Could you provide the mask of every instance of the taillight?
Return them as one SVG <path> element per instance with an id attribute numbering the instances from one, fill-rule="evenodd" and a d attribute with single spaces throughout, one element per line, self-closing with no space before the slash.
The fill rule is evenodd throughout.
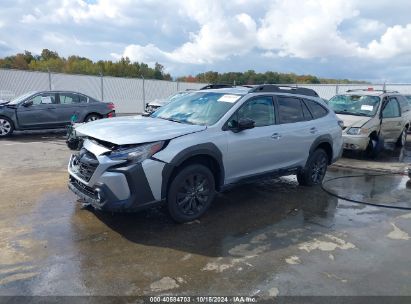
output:
<path id="1" fill-rule="evenodd" d="M 111 113 L 108 113 L 107 117 L 110 118 L 114 117 L 113 112 L 109 112 Z"/>
<path id="2" fill-rule="evenodd" d="M 114 103 L 110 102 L 108 103 L 107 104 L 107 105 L 110 110 L 114 110 L 115 108 L 115 107 Z"/>

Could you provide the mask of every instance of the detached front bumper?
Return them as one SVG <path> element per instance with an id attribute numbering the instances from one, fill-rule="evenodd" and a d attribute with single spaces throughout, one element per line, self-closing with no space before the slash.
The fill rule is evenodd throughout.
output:
<path id="1" fill-rule="evenodd" d="M 343 148 L 347 150 L 361 151 L 365 151 L 367 147 L 369 142 L 369 138 L 368 136 L 364 136 L 348 135 L 344 134 L 343 137 Z"/>
<path id="2" fill-rule="evenodd" d="M 85 153 L 71 156 L 68 168 L 69 176 L 68 188 L 86 203 L 92 205 L 94 208 L 109 211 L 136 211 L 161 201 L 161 172 L 165 164 L 154 160 L 147 160 L 142 163 L 132 164 L 122 162 L 114 161 L 102 154 L 96 153 L 97 149 L 88 140 L 85 144 L 90 150 Z M 92 149 L 96 154 L 90 153 Z"/>
<path id="3" fill-rule="evenodd" d="M 86 203 L 92 205 L 94 208 L 107 211 L 135 211 L 140 210 L 159 202 L 160 201 L 155 199 L 141 164 L 136 164 L 126 167 L 116 167 L 104 173 L 93 186 L 89 186 L 72 175 L 70 175 L 68 185 L 69 189 L 79 197 Z"/>

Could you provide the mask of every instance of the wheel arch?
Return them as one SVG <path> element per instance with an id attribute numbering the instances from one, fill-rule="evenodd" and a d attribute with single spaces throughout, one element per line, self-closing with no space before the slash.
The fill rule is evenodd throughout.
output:
<path id="1" fill-rule="evenodd" d="M 209 168 L 213 174 L 215 179 L 215 185 L 217 190 L 220 190 L 224 183 L 225 173 L 222 158 L 222 154 L 218 147 L 212 143 L 206 143 L 193 146 L 180 151 L 169 163 L 166 163 L 162 173 L 162 178 L 161 195 L 162 199 L 166 198 L 168 189 L 171 182 L 177 173 L 183 168 L 190 164 L 202 164 Z"/>
<path id="2" fill-rule="evenodd" d="M 93 111 L 88 113 L 84 116 L 84 117 L 82 121 L 85 122 L 89 116 L 94 115 L 98 115 L 96 116 L 100 117 L 100 120 L 103 116 L 103 115 L 97 112 Z"/>
<path id="3" fill-rule="evenodd" d="M 329 166 L 332 163 L 333 159 L 333 146 L 332 141 L 333 143 L 331 136 L 327 135 L 323 135 L 319 137 L 312 143 L 312 144 L 310 148 L 309 155 L 310 155 L 315 151 L 320 148 L 324 150 L 327 154 L 328 158 L 328 162 Z"/>
<path id="4" fill-rule="evenodd" d="M 16 123 L 12 118 L 5 115 L 1 115 L 0 113 L 0 118 L 5 119 L 6 119 L 11 122 L 12 126 L 12 130 L 16 130 Z"/>

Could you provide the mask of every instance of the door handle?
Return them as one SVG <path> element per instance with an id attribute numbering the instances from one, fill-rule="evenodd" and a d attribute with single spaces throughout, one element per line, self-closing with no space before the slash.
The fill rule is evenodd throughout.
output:
<path id="1" fill-rule="evenodd" d="M 278 133 L 273 133 L 271 136 L 272 139 L 277 139 L 277 140 L 281 138 L 282 136 Z"/>
<path id="2" fill-rule="evenodd" d="M 318 131 L 316 127 L 312 127 L 311 129 L 310 127 L 310 133 L 314 134 Z"/>
<path id="3" fill-rule="evenodd" d="M 56 109 L 56 107 L 47 107 L 47 109 Z"/>

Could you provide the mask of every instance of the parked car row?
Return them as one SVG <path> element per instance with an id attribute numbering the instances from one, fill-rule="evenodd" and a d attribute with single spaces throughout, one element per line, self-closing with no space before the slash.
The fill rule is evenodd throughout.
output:
<path id="1" fill-rule="evenodd" d="M 312 89 L 271 85 L 245 86 L 211 85 L 198 90 L 180 92 L 158 104 L 148 103 L 146 115 L 94 121 L 100 118 L 115 116 L 114 104 L 97 101 L 80 93 L 59 91 L 28 93 L 0 106 L 0 136 L 8 136 L 15 130 L 62 127 L 74 121 L 80 123 L 71 127 L 73 138 L 70 147 L 80 150 L 71 156 L 69 163 L 69 188 L 86 203 L 98 209 L 114 211 L 130 211 L 143 209 L 158 204 L 166 204 L 172 218 L 178 222 L 191 221 L 201 216 L 209 207 L 217 193 L 235 185 L 261 178 L 295 175 L 301 185 L 311 186 L 321 184 L 328 166 L 337 160 L 345 149 L 365 152 L 374 158 L 385 143 L 405 144 L 411 118 L 411 98 L 394 91 L 376 90 L 353 90 L 335 96 L 326 102 Z"/>
<path id="2" fill-rule="evenodd" d="M 103 118 L 111 117 L 115 117 L 115 104 L 102 102 L 83 94 L 69 91 L 45 91 L 43 92 L 30 92 L 17 97 L 11 100 L 0 103 L 0 137 L 10 136 L 14 130 L 32 130 L 61 128 L 70 124 L 73 120 L 77 122 L 88 122 Z"/>
<path id="3" fill-rule="evenodd" d="M 336 95 L 328 101 L 323 99 L 344 123 L 344 130 L 343 134 L 344 142 L 343 149 L 363 152 L 369 157 L 375 158 L 382 149 L 385 143 L 396 143 L 399 147 L 405 144 L 407 136 L 407 131 L 411 131 L 411 95 L 402 95 L 395 91 L 378 90 L 368 89 L 349 90 L 344 94 Z M 156 100 L 147 104 L 146 111 L 147 115 L 151 114 L 162 106 L 190 92 L 191 91 L 183 91 L 172 95 L 168 98 L 160 100 Z M 220 88 L 215 85 L 212 88 L 210 85 L 200 89 Z M 233 86 L 222 85 L 218 85 L 226 88 Z"/>

